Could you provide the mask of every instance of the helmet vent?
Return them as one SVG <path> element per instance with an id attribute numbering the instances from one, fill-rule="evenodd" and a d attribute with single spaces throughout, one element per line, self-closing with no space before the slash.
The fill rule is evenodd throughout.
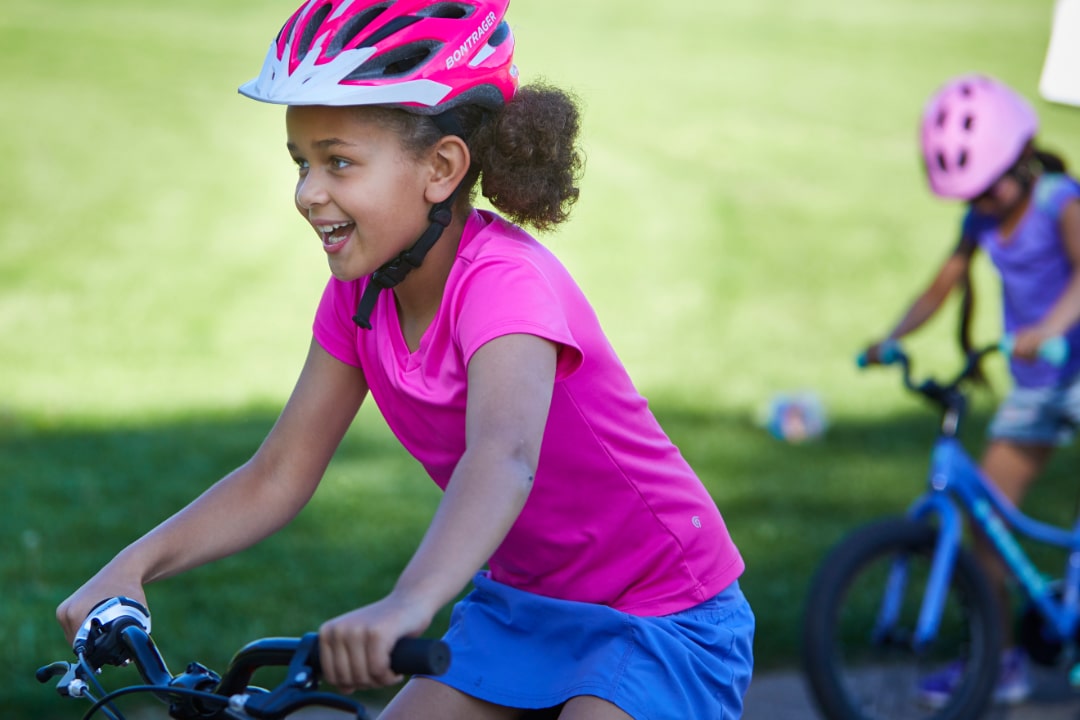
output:
<path id="1" fill-rule="evenodd" d="M 488 42 L 489 46 L 496 47 L 503 43 L 510 35 L 510 31 L 508 23 L 503 20 L 494 30 Z"/>
<path id="2" fill-rule="evenodd" d="M 957 165 L 959 168 L 963 168 L 966 166 L 968 155 L 966 150 L 961 150 L 958 157 L 957 161 Z"/>
<path id="3" fill-rule="evenodd" d="M 472 8 L 458 3 L 446 2 L 448 3 L 438 3 L 417 13 L 421 16 L 442 19 L 461 19 L 467 17 L 471 12 Z"/>
<path id="4" fill-rule="evenodd" d="M 275 42 L 280 42 L 283 37 L 287 37 L 292 33 L 293 27 L 297 19 L 298 13 L 292 16 L 281 29 L 276 37 Z"/>
<path id="5" fill-rule="evenodd" d="M 966 131 L 971 131 L 974 123 L 974 117 L 971 115 L 966 115 L 963 121 L 963 129 Z"/>
<path id="6" fill-rule="evenodd" d="M 346 76 L 343 80 L 371 80 L 404 75 L 425 63 L 435 50 L 442 46 L 434 41 L 425 41 L 406 45 L 368 59 Z"/>
<path id="7" fill-rule="evenodd" d="M 939 128 L 943 128 L 948 117 L 948 113 L 946 109 L 942 108 L 939 112 L 936 119 L 936 126 Z"/>
<path id="8" fill-rule="evenodd" d="M 387 9 L 388 5 L 379 5 L 370 8 L 352 18 L 336 33 L 327 50 L 327 55 L 333 57 L 337 55 L 361 33 L 370 23 Z"/>
<path id="9" fill-rule="evenodd" d="M 364 40 L 358 47 L 370 47 L 375 46 L 380 42 L 401 30 L 419 21 L 421 18 L 414 16 L 401 16 L 390 21 L 383 27 Z"/>
<path id="10" fill-rule="evenodd" d="M 965 83 L 960 86 L 959 90 L 961 95 L 966 97 L 970 97 L 973 93 L 973 87 L 969 84 Z"/>
<path id="11" fill-rule="evenodd" d="M 936 155 L 937 164 L 942 171 L 948 171 L 948 167 L 946 159 L 943 152 L 938 152 Z"/>
<path id="12" fill-rule="evenodd" d="M 310 50 L 316 34 L 331 11 L 332 7 L 328 4 L 324 4 L 316 11 L 304 26 L 297 48 L 297 57 L 302 60 Z"/>

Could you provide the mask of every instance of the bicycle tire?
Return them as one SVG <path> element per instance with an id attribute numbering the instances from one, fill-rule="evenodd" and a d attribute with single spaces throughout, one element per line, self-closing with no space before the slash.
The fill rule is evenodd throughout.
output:
<path id="1" fill-rule="evenodd" d="M 810 585 L 803 620 L 803 672 L 813 698 L 823 716 L 829 720 L 967 720 L 978 718 L 989 702 L 997 677 L 1002 640 L 998 605 L 986 577 L 970 553 L 961 548 L 957 554 L 940 629 L 929 647 L 916 654 L 911 641 L 936 541 L 936 528 L 907 518 L 889 518 L 870 523 L 847 536 L 826 557 Z M 883 638 L 874 638 L 876 617 L 886 583 L 888 569 L 896 557 L 906 557 L 910 569 L 898 624 Z M 918 694 L 918 680 L 963 657 L 960 682 L 942 705 L 930 708 Z"/>

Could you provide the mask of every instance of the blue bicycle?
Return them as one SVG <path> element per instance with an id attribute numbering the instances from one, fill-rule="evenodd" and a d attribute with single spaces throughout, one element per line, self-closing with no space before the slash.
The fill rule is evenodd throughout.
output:
<path id="1" fill-rule="evenodd" d="M 1034 519 L 1019 511 L 991 485 L 957 438 L 968 404 L 962 387 L 973 378 L 984 355 L 1009 347 L 1007 341 L 969 353 L 959 374 L 947 383 L 913 381 L 909 358 L 897 344 L 886 348 L 882 363 L 900 366 L 905 387 L 929 400 L 942 411 L 941 429 L 932 451 L 926 489 L 903 517 L 880 519 L 850 533 L 828 553 L 810 586 L 803 624 L 803 670 L 815 702 L 828 720 L 895 720 L 903 718 L 976 719 L 988 706 L 997 677 L 1002 644 L 998 603 L 982 569 L 962 543 L 965 518 L 985 534 L 1028 599 L 1018 638 L 1035 661 L 1049 665 L 1076 662 L 1080 627 L 1080 519 L 1070 531 Z M 926 707 L 920 701 L 917 690 L 919 679 L 957 659 L 962 661 L 962 679 L 943 707 Z M 1051 582 L 1036 568 L 1016 539 L 1020 536 L 1067 551 L 1062 581 Z M 1051 342 L 1041 351 L 1050 361 L 1061 362 L 1063 345 Z"/>

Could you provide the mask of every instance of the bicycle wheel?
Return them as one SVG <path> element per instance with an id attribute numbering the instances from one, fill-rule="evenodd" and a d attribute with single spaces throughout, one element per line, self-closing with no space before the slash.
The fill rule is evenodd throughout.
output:
<path id="1" fill-rule="evenodd" d="M 985 576 L 969 553 L 961 549 L 957 555 L 938 633 L 926 647 L 916 651 L 913 645 L 914 631 L 927 580 L 936 539 L 934 527 L 900 517 L 874 522 L 852 533 L 829 553 L 811 584 L 803 624 L 803 660 L 805 677 L 822 714 L 830 720 L 964 720 L 977 717 L 988 703 L 996 679 L 1002 639 L 997 603 Z M 942 707 L 929 707 L 917 692 L 920 679 L 954 662 L 961 679 Z M 897 559 L 906 562 L 907 580 L 900 601 L 898 619 L 887 627 L 876 627 L 890 570 Z"/>

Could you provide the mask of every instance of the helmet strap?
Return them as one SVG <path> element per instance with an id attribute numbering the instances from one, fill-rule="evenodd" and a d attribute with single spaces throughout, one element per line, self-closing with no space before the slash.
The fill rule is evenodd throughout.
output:
<path id="1" fill-rule="evenodd" d="M 445 111 L 430 117 L 438 129 L 442 131 L 445 135 L 454 135 L 466 141 L 465 131 L 458 117 L 451 111 Z"/>
<path id="2" fill-rule="evenodd" d="M 380 291 L 392 288 L 400 283 L 411 270 L 420 266 L 424 258 L 452 220 L 452 206 L 460 188 L 458 187 L 444 200 L 432 206 L 428 217 L 430 224 L 417 241 L 410 247 L 372 273 L 357 308 L 353 320 L 361 329 L 371 329 L 370 316 Z"/>

